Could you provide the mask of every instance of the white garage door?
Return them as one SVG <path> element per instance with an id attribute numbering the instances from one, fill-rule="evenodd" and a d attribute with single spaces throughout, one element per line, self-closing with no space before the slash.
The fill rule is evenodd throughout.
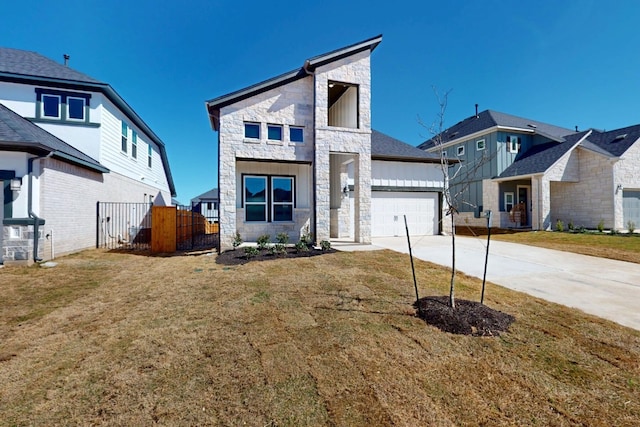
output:
<path id="1" fill-rule="evenodd" d="M 395 236 L 402 236 L 406 235 L 404 220 L 406 214 L 410 235 L 432 235 L 438 233 L 438 193 L 432 192 L 372 192 L 372 236 L 376 237 Z"/>

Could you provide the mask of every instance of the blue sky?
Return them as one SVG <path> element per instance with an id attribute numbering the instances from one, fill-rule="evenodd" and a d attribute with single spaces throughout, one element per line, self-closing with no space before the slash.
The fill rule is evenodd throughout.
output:
<path id="1" fill-rule="evenodd" d="M 640 123 L 640 1 L 496 1 L 309 1 L 250 1 L 186 0 L 175 2 L 152 0 L 63 0 L 55 1 L 4 2 L 1 8 L 0 46 L 36 51 L 60 62 L 64 53 L 71 55 L 70 67 L 111 84 L 165 142 L 179 199 L 183 203 L 217 185 L 217 136 L 210 127 L 204 105 L 205 101 L 300 67 L 306 59 L 383 33 L 383 40 L 372 56 L 372 127 L 415 146 L 431 135 L 417 121 L 433 122 L 439 109 L 431 88 L 450 91 L 446 120 L 447 127 L 473 114 L 475 102 L 481 110 L 490 109 L 567 127 L 612 129 Z"/>

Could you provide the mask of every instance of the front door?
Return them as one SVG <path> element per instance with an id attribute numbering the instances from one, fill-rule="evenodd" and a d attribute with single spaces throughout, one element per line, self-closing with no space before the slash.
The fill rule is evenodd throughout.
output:
<path id="1" fill-rule="evenodd" d="M 527 227 L 531 225 L 531 217 L 532 211 L 530 195 L 531 193 L 531 186 L 523 186 L 517 185 L 517 204 L 524 204 L 524 211 L 526 214 L 525 222 L 524 220 L 521 225 Z"/>

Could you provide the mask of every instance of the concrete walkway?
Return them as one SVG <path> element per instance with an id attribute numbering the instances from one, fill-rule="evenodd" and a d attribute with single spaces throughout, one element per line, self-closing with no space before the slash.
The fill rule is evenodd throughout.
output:
<path id="1" fill-rule="evenodd" d="M 492 240 L 487 271 L 487 281 L 550 301 L 580 309 L 588 313 L 611 320 L 640 331 L 640 264 L 612 260 Z M 486 247 L 486 236 L 477 238 L 456 236 L 456 258 L 457 270 L 482 279 Z M 451 267 L 451 236 L 422 236 L 411 238 L 413 256 L 417 258 Z M 408 253 L 406 236 L 405 237 L 373 238 L 372 246 Z M 357 246 L 336 245 L 337 250 L 357 250 Z"/>

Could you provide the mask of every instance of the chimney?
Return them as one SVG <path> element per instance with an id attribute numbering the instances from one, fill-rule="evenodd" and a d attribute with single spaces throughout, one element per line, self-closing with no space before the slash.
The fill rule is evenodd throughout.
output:
<path id="1" fill-rule="evenodd" d="M 476 118 L 480 117 L 478 115 L 478 105 L 476 102 L 475 107 L 475 114 Z"/>
<path id="2" fill-rule="evenodd" d="M 70 57 L 68 54 L 64 54 L 63 56 L 64 60 L 64 65 L 67 66 L 68 66 L 68 64 Z"/>

